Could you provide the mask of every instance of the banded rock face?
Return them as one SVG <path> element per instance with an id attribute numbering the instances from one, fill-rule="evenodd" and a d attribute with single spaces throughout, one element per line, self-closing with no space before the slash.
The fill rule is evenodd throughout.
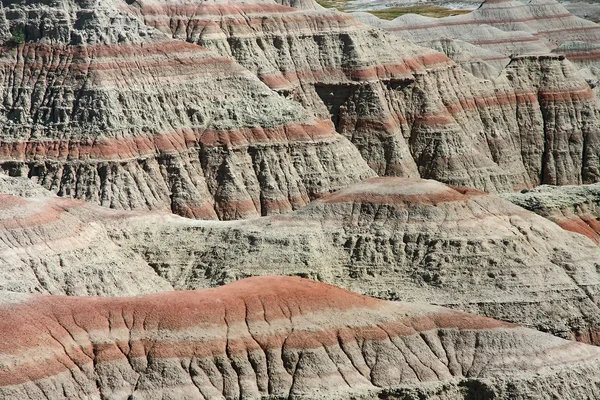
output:
<path id="1" fill-rule="evenodd" d="M 476 45 L 484 46 L 503 54 L 541 54 L 553 49 L 562 43 L 572 41 L 579 41 L 592 43 L 600 41 L 600 28 L 595 23 L 574 16 L 555 0 L 534 0 L 527 2 L 521 2 L 514 0 L 485 0 L 478 9 L 466 14 L 442 18 L 432 18 L 421 16 L 407 15 L 401 16 L 390 22 L 381 22 L 380 25 L 391 32 L 407 35 L 418 43 L 424 43 L 444 37 L 463 40 Z"/>
<path id="2" fill-rule="evenodd" d="M 504 399 L 529 398 L 534 393 L 553 394 L 563 399 L 595 398 L 600 395 L 597 388 L 600 350 L 595 347 L 567 341 L 506 323 L 432 306 L 385 302 L 361 296 L 327 285 L 297 278 L 265 277 L 244 280 L 221 288 L 194 292 L 172 292 L 133 298 L 84 298 L 4 294 L 0 310 L 0 394 L 6 398 L 34 399 L 145 398 L 231 399 L 290 398 L 406 398 L 420 394 L 428 398 L 469 398 L 474 395 Z"/>
<path id="3" fill-rule="evenodd" d="M 11 29 L 23 28 L 28 43 L 17 47 L 5 46 L 0 57 L 3 107 L 1 111 L 0 168 L 12 175 L 28 176 L 63 197 L 75 197 L 118 209 L 164 209 L 189 217 L 232 219 L 289 211 L 304 205 L 314 197 L 373 175 L 354 147 L 334 130 L 330 122 L 320 120 L 297 104 L 276 95 L 252 74 L 235 63 L 196 45 L 170 39 L 163 34 L 142 24 L 134 17 L 105 2 L 82 1 L 49 3 L 39 2 L 4 2 L 3 15 Z"/>
<path id="4" fill-rule="evenodd" d="M 303 11 L 268 2 L 254 3 L 229 2 L 225 4 L 195 1 L 182 4 L 177 1 L 139 1 L 127 8 L 134 14 L 140 15 L 144 22 L 178 38 L 202 45 L 223 56 L 232 58 L 254 73 L 267 85 L 284 96 L 296 100 L 319 117 L 333 120 L 338 130 L 353 142 L 369 165 L 379 174 L 418 176 L 418 171 L 393 111 L 387 104 L 385 86 L 403 86 L 413 80 L 412 69 L 423 71 L 428 67 L 443 65 L 449 61 L 445 56 L 406 43 L 390 46 L 379 30 L 371 29 L 359 23 L 351 16 L 333 11 Z M 403 57 L 398 57 L 400 45 L 404 47 L 402 51 Z"/>
<path id="5" fill-rule="evenodd" d="M 504 75 L 497 83 L 472 77 L 440 53 L 421 48 L 362 25 L 348 15 L 327 11 L 303 11 L 268 3 L 245 4 L 154 1 L 129 4 L 115 1 L 113 6 L 87 5 L 100 11 L 78 24 L 66 18 L 66 28 L 47 33 L 38 19 L 20 19 L 23 5 L 10 4 L 12 26 L 26 22 L 37 44 L 29 43 L 17 52 L 45 44 L 45 37 L 75 41 L 65 48 L 89 50 L 90 43 L 114 43 L 107 58 L 117 63 L 146 52 L 153 72 L 145 73 L 136 66 L 99 72 L 93 51 L 86 86 L 97 80 L 93 89 L 65 95 L 69 127 L 79 122 L 83 129 L 66 129 L 68 139 L 41 140 L 45 137 L 64 136 L 67 120 L 51 119 L 61 114 L 54 105 L 36 114 L 35 90 L 29 99 L 22 90 L 7 115 L 10 128 L 7 132 L 4 168 L 14 175 L 29 175 L 63 196 L 74 196 L 117 208 L 164 208 L 189 217 L 233 219 L 291 211 L 305 205 L 309 200 L 372 175 L 353 148 L 322 119 L 332 117 L 338 131 L 352 141 L 368 165 L 380 175 L 420 176 L 494 192 L 534 186 L 541 183 L 573 184 L 598 180 L 596 98 L 583 80 L 575 76 L 561 57 L 517 61 L 516 65 L 530 62 L 522 79 L 511 81 Z M 273 89 L 300 102 L 305 108 L 272 93 L 238 65 L 190 44 L 172 42 L 136 18 L 171 35 L 209 47 L 222 55 L 237 60 Z M 120 39 L 118 26 L 107 30 L 102 12 L 117 15 L 128 34 Z M 99 92 L 107 98 L 101 117 L 78 103 L 95 104 Z M 156 87 L 156 94 L 140 103 L 137 86 Z M 161 68 L 179 56 L 183 59 L 177 66 Z M 32 117 L 36 131 L 54 133 L 27 133 Z M 155 54 L 167 46 L 169 55 Z M 116 82 L 129 82 L 117 90 Z M 86 66 L 88 58 L 76 56 Z M 143 51 L 127 43 L 139 43 Z M 75 106 L 67 99 L 80 99 Z M 24 61 L 33 55 L 23 52 Z"/>
<path id="6" fill-rule="evenodd" d="M 122 222 L 116 213 L 75 200 L 59 198 L 23 179 L 4 178 L 0 175 L 0 262 L 0 278 L 2 290 L 21 292 L 75 295 L 133 295 L 173 289 L 168 282 L 155 274 L 153 270 L 142 257 L 131 250 L 118 246 L 109 237 L 105 226 L 116 225 Z M 11 195 L 6 192 L 27 196 L 19 197 Z"/>
<path id="7" fill-rule="evenodd" d="M 597 344 L 600 323 L 597 294 L 599 279 L 600 250 L 584 236 L 564 231 L 552 222 L 496 197 L 472 190 L 450 188 L 434 181 L 393 178 L 376 178 L 323 198 L 291 214 L 244 221 L 215 222 L 189 220 L 169 214 L 107 210 L 73 200 L 42 197 L 27 199 L 15 197 L 14 209 L 7 208 L 5 215 L 14 215 L 22 203 L 32 208 L 43 204 L 60 217 L 59 222 L 40 219 L 27 230 L 9 218 L 0 232 L 6 247 L 0 258 L 1 269 L 0 290 L 62 294 L 130 295 L 175 289 L 180 290 L 212 287 L 253 275 L 297 275 L 331 283 L 381 298 L 442 304 L 533 327 L 563 337 Z"/>
<path id="8" fill-rule="evenodd" d="M 141 18 L 148 24 L 176 37 L 203 45 L 242 64 L 272 88 L 297 100 L 323 118 L 331 116 L 338 131 L 351 140 L 371 167 L 380 175 L 431 178 L 455 185 L 468 186 L 494 192 L 534 186 L 542 183 L 563 184 L 591 183 L 598 179 L 597 156 L 599 150 L 596 138 L 600 130 L 595 112 L 597 108 L 596 99 L 584 79 L 577 75 L 574 68 L 559 57 L 519 59 L 514 62 L 517 67 L 529 69 L 522 78 L 511 82 L 508 71 L 492 82 L 468 75 L 447 57 L 365 26 L 346 14 L 329 11 L 306 11 L 265 3 L 210 3 L 195 1 L 185 3 L 166 1 L 142 1 L 123 7 Z M 470 44 L 456 42 L 451 46 L 438 43 L 437 47 L 480 77 L 491 78 L 508 63 L 507 56 L 492 50 L 481 53 L 481 63 L 468 56 Z M 549 137 L 547 150 L 539 144 Z M 491 27 L 494 38 L 499 29 Z M 551 49 L 545 45 L 542 52 L 548 53 Z"/>
<path id="9" fill-rule="evenodd" d="M 564 229 L 582 234 L 588 237 L 600 245 L 600 185 L 568 186 L 557 187 L 544 185 L 522 193 L 501 194 L 503 198 L 540 215 L 556 223 Z"/>
<path id="10" fill-rule="evenodd" d="M 589 239 L 563 230 L 552 222 L 496 197 L 465 189 L 454 189 L 433 181 L 392 178 L 375 178 L 315 201 L 305 208 L 288 215 L 220 224 L 165 218 L 148 220 L 138 217 L 129 219 L 126 228 L 111 229 L 111 238 L 124 248 L 130 248 L 143 256 L 159 275 L 177 289 L 209 287 L 250 275 L 297 275 L 324 281 L 381 298 L 428 302 L 450 306 L 529 326 L 561 336 L 596 343 L 600 323 L 597 294 L 599 283 L 600 251 Z"/>

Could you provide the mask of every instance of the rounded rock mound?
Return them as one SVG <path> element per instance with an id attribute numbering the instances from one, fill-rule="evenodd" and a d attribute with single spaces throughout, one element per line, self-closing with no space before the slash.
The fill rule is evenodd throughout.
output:
<path id="1" fill-rule="evenodd" d="M 600 184 L 595 184 L 576 186 L 563 186 L 559 187 L 544 185 L 519 193 L 508 193 L 500 195 L 505 199 L 546 218 L 556 223 L 564 229 L 584 235 L 600 245 Z"/>
<path id="2" fill-rule="evenodd" d="M 471 189 L 451 187 L 435 181 L 399 178 L 373 178 L 321 198 L 290 214 L 221 224 L 170 219 L 160 222 L 138 218 L 129 221 L 127 228 L 112 228 L 114 241 L 124 248 L 134 248 L 165 279 L 178 289 L 193 289 L 213 286 L 244 277 L 260 275 L 295 275 L 324 281 L 379 298 L 439 304 L 525 325 L 568 338 L 597 343 L 600 327 L 598 294 L 600 279 L 596 266 L 600 264 L 600 250 L 584 236 L 565 231 L 550 221 L 500 198 Z"/>
<path id="3" fill-rule="evenodd" d="M 261 277 L 246 279 L 221 288 L 190 292 L 169 292 L 133 298 L 83 298 L 54 296 L 12 295 L 0 305 L 0 394 L 5 398 L 31 399 L 36 398 L 60 399 L 105 398 L 316 398 L 405 398 L 410 395 L 431 398 L 466 398 L 478 392 L 492 398 L 513 398 L 541 390 L 565 398 L 580 398 L 598 395 L 600 349 L 491 319 L 432 306 L 397 303 L 372 299 L 321 283 L 292 277 Z"/>
<path id="4" fill-rule="evenodd" d="M 27 180 L 0 176 L 0 290 L 21 292 L 76 295 L 133 295 L 173 289 L 169 283 L 156 275 L 140 256 L 131 250 L 120 247 L 111 241 L 104 225 L 118 225 L 121 220 L 118 212 L 93 206 L 82 201 L 59 198 Z"/>

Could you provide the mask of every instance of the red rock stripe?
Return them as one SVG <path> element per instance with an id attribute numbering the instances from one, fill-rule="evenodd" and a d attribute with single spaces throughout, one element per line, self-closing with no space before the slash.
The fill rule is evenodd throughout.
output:
<path id="1" fill-rule="evenodd" d="M 538 32 L 545 35 L 558 33 L 571 32 L 576 32 L 590 30 L 598 30 L 598 31 L 600 35 L 600 26 L 584 26 L 580 27 L 573 27 L 557 29 L 539 29 Z"/>
<path id="2" fill-rule="evenodd" d="M 109 46 L 100 44 L 96 45 L 73 46 L 59 45 L 53 45 L 42 43 L 27 43 L 21 50 L 26 57 L 29 51 L 34 50 L 37 56 L 49 58 L 52 57 L 55 51 L 68 51 L 77 56 L 74 62 L 88 62 L 80 58 L 93 56 L 98 58 L 109 57 L 118 57 L 126 55 L 133 55 L 140 56 L 144 55 L 153 56 L 157 55 L 171 56 L 180 53 L 192 53 L 197 56 L 209 59 L 217 59 L 229 64 L 235 64 L 225 57 L 215 56 L 204 47 L 183 41 L 176 41 L 172 40 L 166 41 L 161 40 L 149 43 L 144 43 L 137 45 L 123 45 Z"/>
<path id="3" fill-rule="evenodd" d="M 255 127 L 228 131 L 219 131 L 211 129 L 199 130 L 182 130 L 173 133 L 120 138 L 110 138 L 75 140 L 42 140 L 17 142 L 4 140 L 0 140 L 0 160 L 24 160 L 44 158 L 60 160 L 75 159 L 114 160 L 133 159 L 141 156 L 183 152 L 191 148 L 196 148 L 200 144 L 207 147 L 228 146 L 244 146 L 262 143 L 266 144 L 298 142 L 312 142 L 337 139 L 337 135 L 333 129 L 330 121 L 320 121 L 313 125 L 299 124 L 293 124 L 272 128 Z"/>
<path id="4" fill-rule="evenodd" d="M 561 51 L 561 53 L 565 54 L 568 59 L 571 60 L 596 60 L 600 59 L 600 49 L 599 51 L 579 52 L 577 52 Z"/>
<path id="5" fill-rule="evenodd" d="M 68 68 L 72 72 L 105 71 L 115 70 L 121 72 L 119 76 L 123 75 L 122 71 L 130 70 L 134 71 L 155 69 L 160 72 L 158 78 L 170 71 L 179 76 L 185 75 L 202 76 L 243 76 L 248 73 L 228 59 L 220 57 L 205 57 L 206 52 L 199 46 L 188 48 L 189 52 L 175 51 L 177 49 L 163 50 L 159 47 L 150 50 L 142 47 L 131 48 L 116 46 L 111 50 L 111 54 L 100 55 L 97 53 L 107 53 L 103 49 L 87 51 L 75 48 L 59 49 L 41 49 L 33 46 L 23 50 L 23 56 L 17 61 L 6 58 L 0 61 L 0 67 L 22 69 L 26 68 L 30 72 L 47 70 L 52 71 L 62 70 L 64 67 L 63 63 L 50 64 L 48 60 L 54 57 L 66 56 L 74 58 Z M 171 44 L 162 43 L 163 47 L 170 48 Z"/>
<path id="6" fill-rule="evenodd" d="M 505 19 L 496 19 L 476 18 L 467 20 L 463 19 L 456 21 L 445 20 L 432 22 L 431 24 L 423 25 L 417 25 L 394 27 L 388 28 L 388 30 L 393 31 L 428 29 L 433 27 L 458 26 L 463 25 L 500 24 L 533 22 L 537 21 L 570 18 L 574 16 L 569 13 L 564 14 L 550 15 L 523 18 Z"/>
<path id="7" fill-rule="evenodd" d="M 600 244 L 600 221 L 590 215 L 583 215 L 579 216 L 575 216 L 572 218 L 557 218 L 548 217 L 555 222 L 565 230 L 581 234 L 586 236 L 592 240 L 597 244 Z"/>
<path id="8" fill-rule="evenodd" d="M 13 196 L 0 194 L 0 203 L 8 202 L 16 206 L 21 210 L 25 207 L 31 209 L 31 214 L 23 217 L 14 216 L 4 219 L 0 219 L 0 228 L 7 230 L 21 229 L 25 229 L 39 226 L 48 225 L 59 220 L 66 210 L 61 209 L 52 203 L 45 203 L 41 205 L 41 207 L 26 201 L 25 204 L 16 204 L 12 200 Z"/>
<path id="9" fill-rule="evenodd" d="M 425 68 L 438 67 L 446 67 L 452 64 L 452 60 L 440 53 L 430 53 L 418 57 L 406 59 L 403 64 L 385 64 L 364 68 L 351 69 L 329 68 L 321 68 L 317 70 L 302 70 L 271 75 L 263 74 L 258 77 L 270 87 L 274 89 L 289 87 L 289 82 L 308 81 L 322 81 L 327 78 L 337 77 L 338 78 L 348 78 L 352 80 L 403 79 L 412 79 L 412 71 L 421 71 Z"/>
<path id="10" fill-rule="evenodd" d="M 535 37 L 523 37 L 517 38 L 507 37 L 509 38 L 501 39 L 481 40 L 471 41 L 468 42 L 475 45 L 490 45 L 495 44 L 514 43 L 535 42 L 539 42 L 539 38 Z"/>
<path id="11" fill-rule="evenodd" d="M 154 358 L 202 358 L 228 355 L 230 357 L 254 351 L 265 351 L 275 349 L 313 349 L 338 345 L 341 339 L 346 343 L 369 341 L 387 341 L 391 337 L 410 336 L 422 332 L 440 329 L 477 330 L 505 329 L 517 326 L 486 318 L 448 311 L 370 326 L 346 327 L 318 330 L 295 329 L 273 334 L 261 334 L 251 327 L 253 334 L 241 337 L 204 340 L 162 341 L 144 339 L 121 342 L 110 339 L 110 331 L 106 331 L 108 343 L 91 343 L 92 349 L 81 348 L 73 343 L 71 335 L 67 333 L 63 327 L 53 326 L 51 322 L 46 322 L 40 336 L 28 334 L 26 338 L 15 338 L 17 343 L 9 343 L 10 348 L 4 349 L 0 341 L 0 354 L 12 354 L 11 349 L 18 348 L 21 341 L 25 340 L 19 350 L 26 350 L 46 345 L 48 349 L 56 349 L 56 356 L 34 364 L 22 363 L 9 370 L 0 369 L 0 382 L 4 385 L 12 385 L 29 381 L 34 381 L 55 375 L 71 367 L 122 360 L 126 357 L 133 358 L 150 356 Z M 77 325 L 65 327 L 72 331 L 87 327 L 77 320 Z M 177 318 L 172 315 L 163 315 L 162 318 Z M 221 325 L 225 334 L 224 320 L 220 320 Z M 52 337 L 46 336 L 48 328 Z M 118 308 L 113 315 L 120 315 Z M 61 347 L 57 347 L 57 342 L 61 343 Z M 106 320 L 103 327 L 108 327 Z M 227 322 L 231 323 L 228 315 Z M 353 312 L 359 313 L 358 309 Z"/>
<path id="12" fill-rule="evenodd" d="M 176 16 L 187 15 L 194 16 L 215 15 L 221 15 L 238 14 L 242 9 L 246 14 L 267 13 L 299 13 L 298 9 L 276 4 L 261 3 L 257 4 L 217 4 L 198 3 L 194 4 L 167 4 L 160 6 L 145 5 L 140 9 L 123 5 L 120 9 L 128 11 L 139 11 L 146 15 L 171 15 Z"/>
<path id="13" fill-rule="evenodd" d="M 458 201 L 462 202 L 468 200 L 469 197 L 486 195 L 485 193 L 474 191 L 467 195 L 448 188 L 448 190 L 439 192 L 414 195 L 396 194 L 380 195 L 371 192 L 365 193 L 347 193 L 339 192 L 329 196 L 322 198 L 316 201 L 328 204 L 351 203 L 361 203 L 381 205 L 407 206 L 420 205 L 434 206 L 441 203 Z"/>

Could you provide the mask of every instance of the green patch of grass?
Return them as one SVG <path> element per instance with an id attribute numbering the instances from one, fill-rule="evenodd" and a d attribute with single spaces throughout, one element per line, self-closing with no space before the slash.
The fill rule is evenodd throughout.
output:
<path id="1" fill-rule="evenodd" d="M 339 10 L 343 12 L 345 8 L 347 3 L 347 0 L 316 0 L 317 3 L 322 6 L 326 8 L 334 8 Z"/>
<path id="2" fill-rule="evenodd" d="M 11 30 L 11 37 L 9 40 L 9 44 L 12 46 L 17 47 L 22 45 L 25 41 L 25 33 L 23 28 L 22 27 L 18 27 Z"/>
<path id="3" fill-rule="evenodd" d="M 437 6 L 429 5 L 414 5 L 416 6 L 398 7 L 380 10 L 368 11 L 370 13 L 382 19 L 391 20 L 402 15 L 409 14 L 416 14 L 429 17 L 440 18 L 450 16 L 470 13 L 470 10 L 455 10 Z"/>
<path id="4" fill-rule="evenodd" d="M 439 18 L 470 13 L 472 10 L 455 10 L 443 7 L 431 5 L 412 5 L 414 6 L 397 7 L 379 10 L 364 10 L 382 19 L 391 20 L 405 14 L 416 14 L 430 17 Z M 315 0 L 318 4 L 326 8 L 331 8 L 347 12 L 356 11 L 349 0 Z"/>

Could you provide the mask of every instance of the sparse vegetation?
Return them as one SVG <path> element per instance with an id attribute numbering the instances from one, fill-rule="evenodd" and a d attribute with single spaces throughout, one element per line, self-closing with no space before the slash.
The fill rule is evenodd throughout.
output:
<path id="1" fill-rule="evenodd" d="M 337 9 L 341 11 L 348 11 L 346 7 L 348 2 L 347 0 L 316 0 L 317 3 L 322 6 L 326 8 L 333 8 Z"/>
<path id="2" fill-rule="evenodd" d="M 11 37 L 9 40 L 9 44 L 15 47 L 17 47 L 24 44 L 25 42 L 25 33 L 23 28 L 19 27 L 12 29 L 11 31 Z"/>
<path id="3" fill-rule="evenodd" d="M 381 19 L 391 20 L 406 14 L 416 14 L 430 17 L 439 18 L 470 13 L 470 10 L 455 10 L 437 6 L 429 5 L 414 5 L 416 6 L 398 7 L 380 10 L 367 11 Z"/>
<path id="4" fill-rule="evenodd" d="M 382 19 L 391 20 L 405 14 L 416 14 L 429 17 L 440 18 L 450 16 L 470 13 L 472 10 L 456 10 L 438 6 L 430 5 L 412 5 L 414 6 L 396 7 L 379 10 L 364 10 Z M 340 11 L 350 12 L 353 11 L 359 11 L 352 7 L 352 3 L 347 0 L 316 0 L 318 4 L 326 8 L 334 8 Z"/>

